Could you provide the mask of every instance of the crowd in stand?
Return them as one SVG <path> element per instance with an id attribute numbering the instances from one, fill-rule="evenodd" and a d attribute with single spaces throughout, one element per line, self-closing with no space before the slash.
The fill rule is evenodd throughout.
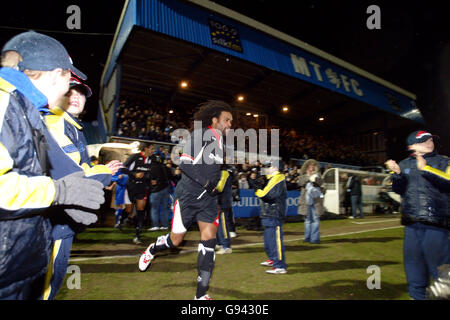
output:
<path id="1" fill-rule="evenodd" d="M 144 103 L 133 97 L 123 97 L 120 102 L 116 116 L 117 120 L 117 135 L 132 138 L 165 142 L 177 143 L 177 137 L 173 137 L 172 134 L 175 129 L 189 129 L 193 111 L 178 109 L 174 112 L 169 109 L 164 103 L 157 104 L 149 100 Z M 306 160 L 312 158 L 319 161 L 364 166 L 372 165 L 370 158 L 355 147 L 334 136 L 315 135 L 311 133 L 301 131 L 295 128 L 285 128 L 280 130 L 280 154 L 283 159 L 288 159 L 293 158 Z"/>
<path id="2" fill-rule="evenodd" d="M 324 162 L 340 163 L 352 165 L 367 166 L 372 164 L 366 154 L 360 152 L 353 146 L 346 143 L 337 137 L 333 136 L 315 136 L 305 132 L 301 132 L 292 128 L 280 131 L 280 137 L 283 137 L 280 142 L 280 155 L 284 158 L 288 157 L 291 158 L 304 159 L 304 160 L 312 158 Z"/>
<path id="3" fill-rule="evenodd" d="M 132 138 L 165 142 L 174 142 L 171 138 L 171 134 L 175 129 L 182 128 L 188 129 L 192 114 L 187 110 L 177 110 L 177 112 L 170 113 L 167 107 L 162 104 L 157 104 L 150 101 L 144 103 L 132 97 L 127 97 L 120 100 L 119 106 L 116 114 L 117 124 L 117 135 Z"/>

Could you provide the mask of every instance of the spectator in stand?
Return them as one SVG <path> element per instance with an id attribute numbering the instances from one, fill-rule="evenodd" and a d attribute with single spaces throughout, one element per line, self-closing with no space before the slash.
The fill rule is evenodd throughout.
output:
<path id="1" fill-rule="evenodd" d="M 242 171 L 239 175 L 239 178 L 238 183 L 239 189 L 249 189 L 249 184 L 247 180 L 247 174 L 243 172 Z"/>
<path id="2" fill-rule="evenodd" d="M 253 187 L 258 179 L 260 178 L 258 171 L 257 173 L 257 168 L 253 168 L 249 171 L 250 173 L 250 174 L 248 178 L 247 177 L 248 184 L 251 189 L 254 189 L 254 187 Z"/>

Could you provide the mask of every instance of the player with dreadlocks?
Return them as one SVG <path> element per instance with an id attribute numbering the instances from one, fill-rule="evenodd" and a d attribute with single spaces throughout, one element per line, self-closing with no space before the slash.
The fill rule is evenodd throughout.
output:
<path id="1" fill-rule="evenodd" d="M 192 223 L 197 222 L 200 232 L 200 242 L 198 246 L 198 274 L 196 300 L 211 300 L 207 292 L 214 265 L 218 215 L 219 211 L 217 196 L 218 188 L 221 176 L 221 168 L 224 157 L 223 137 L 231 127 L 232 115 L 230 106 L 222 101 L 211 100 L 200 105 L 200 109 L 194 114 L 194 121 L 201 122 L 201 129 L 194 125 L 194 129 L 183 148 L 183 152 L 180 158 L 180 168 L 182 172 L 182 177 L 176 187 L 174 195 L 175 199 L 171 233 L 161 236 L 144 251 L 139 260 L 139 270 L 146 271 L 156 253 L 172 248 L 176 248 L 182 241 Z"/>

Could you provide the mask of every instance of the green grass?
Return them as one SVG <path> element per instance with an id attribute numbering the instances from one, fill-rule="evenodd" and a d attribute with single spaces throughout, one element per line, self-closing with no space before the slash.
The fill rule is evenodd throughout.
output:
<path id="1" fill-rule="evenodd" d="M 270 275 L 265 272 L 266 268 L 258 265 L 267 258 L 264 251 L 262 232 L 238 229 L 239 237 L 233 240 L 233 253 L 226 255 L 216 255 L 215 267 L 210 286 L 209 294 L 215 299 L 232 300 L 277 300 L 311 300 L 319 299 L 342 300 L 409 299 L 403 267 L 402 245 L 403 231 L 398 222 L 359 225 L 353 224 L 348 220 L 329 220 L 321 222 L 322 242 L 318 245 L 303 243 L 303 223 L 289 223 L 284 226 L 288 273 L 284 275 Z M 71 265 L 78 265 L 81 270 L 81 289 L 70 289 L 64 284 L 56 299 L 72 300 L 81 299 L 157 300 L 168 299 L 182 300 L 193 299 L 196 287 L 197 267 L 197 256 L 196 249 L 198 234 L 195 230 L 188 233 L 184 247 L 184 252 L 165 254 L 157 257 L 147 271 L 143 273 L 139 272 L 137 265 L 140 252 L 162 232 L 148 232 L 144 234 L 145 245 L 137 246 L 130 243 L 135 231 L 130 228 L 121 233 L 111 228 L 95 228 L 79 234 L 73 247 Z M 366 283 L 368 277 L 367 268 L 372 265 L 380 266 L 381 273 L 381 289 L 368 290 Z M 390 229 L 350 234 L 342 236 L 332 236 L 336 234 L 378 229 L 394 227 Z M 85 260 L 89 257 L 127 255 L 132 257 L 116 257 Z"/>

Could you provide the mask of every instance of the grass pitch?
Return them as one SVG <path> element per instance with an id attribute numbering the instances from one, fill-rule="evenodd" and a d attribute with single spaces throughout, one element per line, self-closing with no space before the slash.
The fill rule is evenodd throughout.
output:
<path id="1" fill-rule="evenodd" d="M 227 300 L 409 300 L 403 265 L 402 247 L 404 230 L 400 224 L 398 216 L 374 216 L 359 220 L 326 220 L 321 222 L 321 244 L 303 243 L 304 223 L 287 223 L 283 226 L 288 273 L 283 275 L 266 274 L 266 268 L 259 263 L 267 259 L 264 249 L 262 232 L 238 229 L 238 238 L 232 239 L 233 254 L 216 255 L 214 272 L 211 280 L 209 293 L 214 299 Z M 78 235 L 73 246 L 70 263 L 79 267 L 81 283 L 80 288 L 69 288 L 75 274 L 68 274 L 56 299 L 66 300 L 192 300 L 195 294 L 197 273 L 197 248 L 199 233 L 195 230 L 190 231 L 179 251 L 158 255 L 145 273 L 138 270 L 138 261 L 140 253 L 163 232 L 144 232 L 143 237 L 144 245 L 134 245 L 131 241 L 134 236 L 134 228 L 125 228 L 123 232 L 112 228 L 91 228 Z M 380 273 L 380 289 L 369 289 L 366 282 L 374 283 L 370 266 L 378 266 Z"/>

